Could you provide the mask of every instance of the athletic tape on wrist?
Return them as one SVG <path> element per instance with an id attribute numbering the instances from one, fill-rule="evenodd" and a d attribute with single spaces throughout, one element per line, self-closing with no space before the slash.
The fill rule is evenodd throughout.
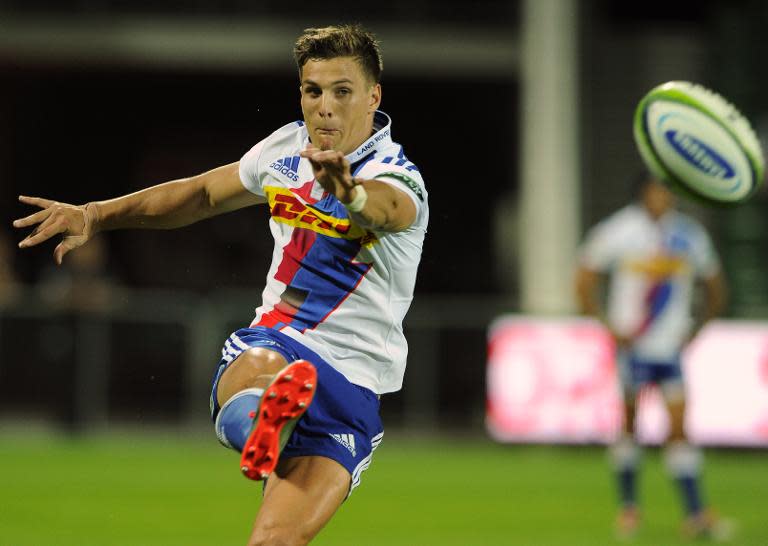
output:
<path id="1" fill-rule="evenodd" d="M 352 201 L 348 203 L 342 203 L 348 211 L 356 213 L 362 211 L 367 201 L 368 197 L 367 193 L 365 189 L 362 185 L 355 186 L 356 194 Z"/>

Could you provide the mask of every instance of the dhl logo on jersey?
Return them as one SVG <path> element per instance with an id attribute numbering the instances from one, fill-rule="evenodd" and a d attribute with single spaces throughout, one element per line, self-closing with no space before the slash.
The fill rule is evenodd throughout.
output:
<path id="1" fill-rule="evenodd" d="M 628 260 L 625 265 L 630 271 L 644 275 L 656 279 L 666 278 L 687 273 L 689 270 L 689 265 L 686 260 L 681 257 L 665 255 L 660 255 L 655 257 L 646 259 Z"/>
<path id="2" fill-rule="evenodd" d="M 275 221 L 300 228 L 309 229 L 317 233 L 333 237 L 354 240 L 361 240 L 362 244 L 368 247 L 377 242 L 375 235 L 350 222 L 349 218 L 338 218 L 322 212 L 303 203 L 288 188 L 267 186 L 264 189 L 268 199 L 271 215 Z"/>

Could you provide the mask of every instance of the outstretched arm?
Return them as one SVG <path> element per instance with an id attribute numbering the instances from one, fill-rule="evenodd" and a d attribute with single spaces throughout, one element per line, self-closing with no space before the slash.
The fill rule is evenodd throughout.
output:
<path id="1" fill-rule="evenodd" d="M 406 230 L 415 220 L 417 211 L 413 201 L 402 191 L 395 189 L 392 185 L 376 180 L 364 180 L 352 177 L 349 163 L 341 152 L 330 150 L 322 151 L 310 144 L 300 155 L 310 160 L 316 178 L 325 190 L 337 197 L 348 209 L 356 223 L 365 228 L 378 231 L 395 232 Z"/>
<path id="2" fill-rule="evenodd" d="M 54 251 L 54 258 L 60 265 L 65 254 L 87 242 L 92 236 L 101 231 L 128 228 L 170 229 L 180 227 L 229 211 L 264 202 L 264 198 L 254 195 L 242 186 L 239 175 L 239 163 L 235 162 L 193 177 L 166 182 L 128 195 L 105 201 L 93 202 L 83 205 L 72 205 L 41 198 L 20 196 L 21 202 L 42 208 L 33 214 L 13 222 L 15 228 L 36 226 L 30 234 L 18 244 L 20 248 L 35 246 L 59 234 L 64 238 Z"/>

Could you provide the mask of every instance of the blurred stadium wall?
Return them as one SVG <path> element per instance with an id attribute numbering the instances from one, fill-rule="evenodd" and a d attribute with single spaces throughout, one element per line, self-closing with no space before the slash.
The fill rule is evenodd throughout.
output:
<path id="1" fill-rule="evenodd" d="M 27 213 L 15 200 L 22 193 L 76 202 L 109 197 L 237 160 L 248 148 L 277 127 L 300 116 L 291 42 L 303 28 L 345 21 L 361 21 L 380 34 L 385 57 L 383 108 L 393 115 L 395 139 L 407 146 L 429 183 L 432 215 L 415 301 L 406 323 L 412 351 L 404 391 L 385 398 L 383 408 L 388 424 L 454 429 L 479 426 L 484 415 L 486 335 L 491 319 L 505 312 L 569 311 L 567 263 L 584 228 L 628 200 L 630 181 L 640 166 L 631 137 L 631 117 L 636 102 L 650 87 L 669 79 L 693 79 L 720 90 L 754 119 L 763 137 L 768 129 L 768 110 L 761 96 L 766 42 L 761 38 L 768 14 L 759 0 L 731 5 L 713 1 L 620 3 L 607 0 L 433 2 L 413 0 L 361 5 L 336 1 L 296 6 L 280 2 L 178 1 L 169 9 L 150 2 L 6 0 L 0 3 L 0 212 L 6 223 Z M 106 234 L 98 248 L 59 271 L 51 268 L 50 247 L 17 254 L 12 248 L 19 235 L 0 227 L 5 289 L 0 292 L 0 422 L 43 419 L 77 430 L 123 421 L 145 423 L 205 423 L 208 381 L 221 342 L 233 328 L 246 324 L 258 302 L 271 253 L 264 211 L 242 211 L 171 233 L 122 232 Z M 765 192 L 737 211 L 692 210 L 713 229 L 733 286 L 730 317 L 768 317 L 768 236 Z M 559 297 L 541 304 L 529 279 L 551 268 Z M 568 31 L 557 41 L 531 39 L 532 23 L 549 32 Z M 535 250 L 554 243 L 559 256 L 536 257 Z M 524 188 L 539 188 L 536 200 L 525 199 Z M 532 141 L 530 127 L 545 127 Z"/>

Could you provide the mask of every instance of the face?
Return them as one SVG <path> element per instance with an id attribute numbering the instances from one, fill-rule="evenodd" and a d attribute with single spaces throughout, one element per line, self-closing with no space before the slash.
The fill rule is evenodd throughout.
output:
<path id="1" fill-rule="evenodd" d="M 671 191 L 658 181 L 649 181 L 643 190 L 642 197 L 644 205 L 651 215 L 657 219 L 673 207 L 675 203 L 674 196 Z"/>
<path id="2" fill-rule="evenodd" d="M 301 69 L 301 104 L 305 123 L 312 143 L 322 150 L 334 149 L 348 155 L 371 135 L 373 124 L 373 116 L 381 101 L 381 88 L 379 84 L 373 84 L 366 76 L 358 61 L 352 57 L 339 57 L 331 59 L 307 61 Z"/>

